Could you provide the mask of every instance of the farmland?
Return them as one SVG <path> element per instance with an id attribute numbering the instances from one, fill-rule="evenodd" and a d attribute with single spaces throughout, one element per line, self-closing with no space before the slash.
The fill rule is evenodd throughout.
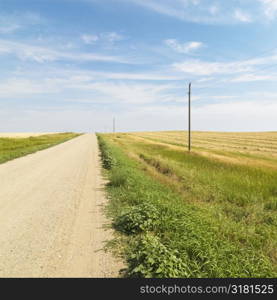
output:
<path id="1" fill-rule="evenodd" d="M 113 224 L 118 233 L 116 243 L 127 262 L 125 276 L 132 277 L 276 277 L 277 273 L 277 154 L 277 132 L 248 133 L 192 132 L 193 147 L 191 153 L 186 152 L 186 133 L 181 131 L 166 132 L 151 132 L 103 134 L 98 137 L 102 151 L 103 164 L 110 182 L 106 188 L 110 197 L 109 211 L 113 219 Z"/>
<path id="2" fill-rule="evenodd" d="M 79 135 L 74 133 L 58 133 L 54 134 L 48 134 L 42 135 L 34 134 L 30 136 L 30 134 L 25 135 L 23 134 L 6 134 L 0 135 L 0 163 L 3 163 L 9 160 L 23 156 L 58 144 L 66 141 Z"/>

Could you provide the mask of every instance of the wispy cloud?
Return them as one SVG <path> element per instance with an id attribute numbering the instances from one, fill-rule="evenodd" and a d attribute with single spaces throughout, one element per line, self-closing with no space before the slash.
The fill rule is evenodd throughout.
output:
<path id="1" fill-rule="evenodd" d="M 239 2 L 235 0 L 222 1 L 204 0 L 147 0 L 149 1 L 141 0 L 129 0 L 135 4 L 158 13 L 179 19 L 185 21 L 199 23 L 239 23 L 243 22 L 243 23 L 252 21 L 251 13 L 253 9 L 246 5 L 250 3 L 250 5 L 254 3 L 254 11 L 257 11 L 257 5 L 258 1 L 270 2 L 272 7 L 272 2 L 277 2 L 274 0 L 247 0 Z M 240 5 L 235 11 L 235 13 L 233 8 Z M 248 11 L 244 11 L 247 7 Z M 127 0 L 120 0 L 126 2 Z"/>
<path id="2" fill-rule="evenodd" d="M 85 102 L 96 103 L 134 103 L 138 104 L 170 101 L 171 102 L 176 102 L 178 97 L 175 94 L 178 85 L 170 80 L 177 78 L 167 76 L 162 76 L 157 74 L 145 73 L 123 73 L 101 72 L 85 71 L 81 69 L 70 69 L 62 71 L 61 69 L 50 68 L 46 70 L 41 70 L 40 75 L 36 71 L 28 70 L 30 71 L 13 72 L 10 77 L 1 81 L 0 88 L 0 99 L 7 99 L 28 96 L 29 100 L 33 95 L 37 99 L 46 95 L 53 94 L 59 95 L 59 99 L 68 97 L 65 95 L 70 95 L 71 100 L 73 95 L 78 95 L 77 100 L 85 99 Z"/>
<path id="3" fill-rule="evenodd" d="M 62 10 L 59 1 L 53 1 L 53 10 L 40 10 L 40 7 L 31 3 L 24 5 L 26 10 L 40 12 L 42 16 L 31 13 L 24 13 L 20 5 L 16 8 L 22 13 L 6 14 L 0 12 L 0 56 L 2 70 L 0 74 L 0 110 L 1 118 L 6 129 L 6 123 L 21 129 L 27 124 L 31 128 L 45 122 L 45 127 L 59 129 L 61 125 L 74 130 L 82 128 L 86 131 L 95 122 L 100 125 L 111 121 L 111 115 L 118 114 L 123 130 L 136 129 L 183 129 L 186 103 L 186 87 L 189 80 L 193 81 L 193 106 L 194 124 L 201 129 L 245 129 L 249 124 L 249 129 L 276 128 L 276 88 L 273 81 L 277 81 L 277 72 L 268 68 L 277 64 L 277 56 L 273 50 L 254 59 L 230 59 L 230 56 L 249 57 L 269 47 L 274 47 L 274 39 L 269 39 L 269 43 L 259 43 L 255 34 L 256 26 L 251 23 L 273 21 L 277 13 L 277 0 L 79 0 L 71 1 L 69 10 Z M 259 36 L 272 33 L 274 22 L 268 22 L 267 26 L 259 26 Z M 233 43 L 234 39 L 240 34 L 243 29 L 245 43 Z M 262 127 L 258 127 L 256 120 L 260 112 L 263 114 Z M 7 5 L 7 10 L 12 11 L 15 4 Z M 258 93 L 262 90 L 268 90 L 267 94 Z M 19 119 L 11 121 L 14 116 Z M 79 1 L 87 1 L 84 5 Z"/>
<path id="4" fill-rule="evenodd" d="M 246 82 L 263 81 L 268 81 L 266 82 L 272 81 L 276 81 L 277 79 L 277 74 L 253 74 L 249 73 L 251 74 L 245 74 L 237 76 L 231 79 L 228 79 L 229 82 Z"/>
<path id="5" fill-rule="evenodd" d="M 198 124 L 193 130 L 205 130 L 208 125 L 210 130 L 231 131 L 239 131 L 243 130 L 248 131 L 255 131 L 272 130 L 272 128 L 276 128 L 276 117 L 277 105 L 276 101 L 263 99 L 265 101 L 255 100 L 250 100 L 244 101 L 243 97 L 239 97 L 236 101 L 209 104 L 197 107 L 193 109 L 194 120 L 194 124 Z M 263 122 L 257 122 L 254 120 L 263 120 Z"/>
<path id="6" fill-rule="evenodd" d="M 209 12 L 212 14 L 210 15 L 214 15 L 214 16 L 218 14 L 220 11 L 220 9 L 218 5 L 214 4 L 211 6 L 210 5 Z"/>
<path id="7" fill-rule="evenodd" d="M 16 31 L 22 27 L 18 24 L 14 23 L 13 24 L 11 23 L 9 24 L 1 24 L 0 27 L 0 33 L 3 34 L 11 33 Z"/>
<path id="8" fill-rule="evenodd" d="M 277 61 L 277 55 L 270 56 L 261 58 L 238 61 L 226 62 L 212 62 L 197 60 L 187 60 L 183 62 L 173 64 L 173 68 L 179 71 L 197 76 L 202 75 L 206 75 L 204 76 L 210 75 L 223 74 L 250 73 L 255 71 L 257 66 L 267 65 L 270 63 Z"/>
<path id="9" fill-rule="evenodd" d="M 154 81 L 172 81 L 184 79 L 185 76 L 175 75 L 177 74 L 161 74 L 162 72 L 161 71 L 157 72 L 149 72 L 145 71 L 145 72 L 115 72 L 89 72 L 90 76 L 94 76 L 91 78 L 98 79 L 103 79 L 105 80 L 110 79 L 119 80 L 123 80 Z"/>
<path id="10" fill-rule="evenodd" d="M 240 22 L 247 23 L 251 23 L 253 21 L 251 15 L 247 13 L 240 10 L 241 9 L 236 9 L 234 13 L 234 18 L 240 21 Z"/>
<path id="11" fill-rule="evenodd" d="M 99 40 L 99 39 L 98 35 L 87 34 L 83 34 L 82 36 L 81 34 L 81 39 L 83 40 L 85 44 L 93 44 Z"/>
<path id="12" fill-rule="evenodd" d="M 166 41 L 165 39 L 165 44 L 177 52 L 180 53 L 188 54 L 203 47 L 205 45 L 201 42 L 192 41 L 190 42 L 184 43 L 180 43 L 175 39 L 167 39 Z"/>
<path id="13" fill-rule="evenodd" d="M 43 23 L 43 19 L 39 14 L 28 12 L 24 13 L 2 14 L 0 14 L 0 34 L 7 34 L 15 32 L 21 29 L 27 28 L 27 27 Z"/>
<path id="14" fill-rule="evenodd" d="M 259 0 L 262 4 L 264 7 L 264 12 L 266 16 L 270 19 L 272 19 L 277 16 L 277 0 Z"/>
<path id="15" fill-rule="evenodd" d="M 176 70 L 198 76 L 200 75 L 202 76 L 217 74 L 229 74 L 252 70 L 248 65 L 242 64 L 225 63 L 213 62 L 209 62 L 197 60 L 189 60 L 184 62 L 178 63 L 174 63 L 173 66 Z"/>
<path id="16" fill-rule="evenodd" d="M 1 82 L 0 87 L 0 99 L 3 98 L 3 99 L 20 97 L 21 98 L 27 96 L 37 95 L 41 95 L 58 92 L 59 91 L 59 87 L 55 85 L 47 83 L 46 81 L 40 80 L 41 81 L 19 78 L 11 78 Z"/>
<path id="17" fill-rule="evenodd" d="M 97 42 L 111 43 L 112 44 L 116 42 L 120 41 L 124 39 L 124 36 L 116 32 L 103 32 L 105 33 L 91 34 L 85 34 L 81 35 L 81 39 L 83 40 L 85 44 L 94 44 Z"/>
<path id="18" fill-rule="evenodd" d="M 97 61 L 108 62 L 127 63 L 127 59 L 122 57 L 105 55 L 93 53 L 79 52 L 66 52 L 62 49 L 55 49 L 48 47 L 44 47 L 17 42 L 5 40 L 0 40 L 0 55 L 7 54 L 13 54 L 21 60 L 31 60 L 40 63 L 62 60 L 81 61 Z"/>
<path id="19" fill-rule="evenodd" d="M 166 0 L 162 1 L 150 0 L 146 1 L 142 0 L 130 0 L 133 2 L 138 5 L 142 6 L 157 12 L 163 14 L 185 20 L 185 19 L 189 18 L 187 13 L 186 12 L 190 6 L 196 6 L 202 1 L 200 0 L 172 0 L 170 1 Z"/>
<path id="20" fill-rule="evenodd" d="M 123 35 L 120 34 L 116 32 L 106 32 L 108 33 L 104 33 L 100 34 L 100 37 L 105 40 L 112 43 L 118 41 L 120 41 L 124 39 Z"/>
<path id="21" fill-rule="evenodd" d="M 90 91 L 94 93 L 94 98 L 101 97 L 113 102 L 137 103 L 138 104 L 158 102 L 163 102 L 170 95 L 169 90 L 173 89 L 176 85 L 166 84 L 132 83 L 127 83 L 123 81 L 116 82 L 103 82 L 85 83 L 81 83 L 73 85 L 76 88 L 78 88 L 83 91 L 85 90 Z M 164 92 L 168 91 L 168 93 Z M 171 97 L 172 100 L 172 94 Z"/>

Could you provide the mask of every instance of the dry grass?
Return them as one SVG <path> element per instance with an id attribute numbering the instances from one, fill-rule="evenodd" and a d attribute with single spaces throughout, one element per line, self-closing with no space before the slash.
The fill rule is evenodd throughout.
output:
<path id="1" fill-rule="evenodd" d="M 232 151 L 248 154 L 253 154 L 264 155 L 270 157 L 277 157 L 277 132 L 253 132 L 249 133 L 245 132 L 236 133 L 218 132 L 200 132 L 196 131 L 192 133 L 192 142 L 195 148 L 203 148 L 215 150 Z M 141 136 L 145 138 L 151 138 L 168 143 L 179 144 L 185 146 L 187 145 L 187 133 L 183 131 L 165 131 L 163 132 L 147 132 L 131 133 L 134 135 Z"/>
<path id="2" fill-rule="evenodd" d="M 190 154 L 186 148 L 186 132 L 140 132 L 138 133 L 128 133 L 106 134 L 101 137 L 110 149 L 109 156 L 117 162 L 110 171 L 110 180 L 115 183 L 109 187 L 115 217 L 125 213 L 124 209 L 130 206 L 135 209 L 144 203 L 150 204 L 158 210 L 161 221 L 155 225 L 152 234 L 160 239 L 159 241 L 171 251 L 177 251 L 179 257 L 189 268 L 189 273 L 183 272 L 177 276 L 216 277 L 274 277 L 277 273 L 277 218 L 276 214 L 277 202 L 277 157 L 274 145 L 277 145 L 277 133 L 236 133 L 192 132 L 193 148 Z M 146 238 L 146 245 L 151 244 L 150 248 L 142 249 L 157 266 L 160 260 L 150 251 L 156 245 L 155 241 L 150 242 Z M 140 268 L 152 276 L 156 276 L 155 272 L 139 257 Z M 130 253 L 139 253 L 140 249 L 135 247 Z M 125 178 L 120 178 L 121 185 L 117 184 L 119 174 Z M 137 213 L 131 216 L 137 221 Z M 128 237 L 127 249 L 131 238 Z M 129 221 L 125 219 L 127 227 Z M 135 238 L 140 238 L 141 234 Z"/>
<path id="3" fill-rule="evenodd" d="M 14 133 L 16 132 L 10 133 L 6 133 L 6 132 L 4 133 L 0 133 L 0 138 L 27 138 L 32 136 L 34 137 L 44 135 L 55 134 L 58 132 L 46 132 L 34 133 L 26 132 L 22 132 Z"/>
<path id="4" fill-rule="evenodd" d="M 192 138 L 193 152 L 203 156 L 210 157 L 223 161 L 238 164 L 266 167 L 277 169 L 277 132 L 260 132 L 244 133 L 200 132 L 192 132 Z M 187 133 L 183 131 L 165 131 L 163 132 L 141 132 L 128 134 L 128 138 L 143 139 L 149 143 L 154 143 L 167 145 L 173 149 L 179 147 L 187 147 Z"/>

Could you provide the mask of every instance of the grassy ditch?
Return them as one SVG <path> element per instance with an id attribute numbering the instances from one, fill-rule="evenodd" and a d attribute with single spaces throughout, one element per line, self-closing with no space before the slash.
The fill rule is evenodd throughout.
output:
<path id="1" fill-rule="evenodd" d="M 57 134 L 51 134 L 25 138 L 0 138 L 0 164 L 10 160 L 47 148 L 69 140 L 80 135 L 75 133 L 59 133 Z"/>
<path id="2" fill-rule="evenodd" d="M 242 200 L 234 193 L 234 201 L 229 197 L 230 187 L 225 181 L 215 177 L 220 170 L 226 172 L 226 165 L 217 165 L 218 161 L 207 161 L 202 157 L 187 157 L 187 163 L 183 156 L 181 165 L 175 160 L 176 153 L 167 153 L 161 146 L 156 146 L 149 151 L 146 145 L 134 145 L 122 134 L 121 136 L 109 135 L 98 135 L 99 142 L 104 166 L 110 182 L 107 186 L 107 190 L 110 197 L 109 211 L 113 219 L 113 225 L 119 234 L 118 243 L 122 247 L 127 264 L 124 276 L 131 277 L 276 277 L 277 273 L 276 262 L 276 208 L 273 202 L 274 195 L 269 196 L 268 191 L 258 197 L 268 197 L 263 203 L 263 211 L 258 207 L 256 212 L 257 204 L 250 194 L 248 187 L 244 190 L 243 184 L 238 185 L 237 190 L 242 192 Z M 249 169 L 248 181 L 255 177 L 258 170 Z M 230 170 L 229 177 L 239 171 L 234 165 Z M 208 168 L 214 169 L 212 181 L 210 181 Z M 215 193 L 217 186 L 222 186 L 219 196 Z M 203 176 L 195 176 L 203 170 L 207 170 Z M 263 176 L 274 176 L 270 170 Z M 243 173 L 239 180 L 231 184 L 237 185 L 243 177 Z M 206 190 L 206 184 L 210 182 L 211 187 Z M 183 187 L 183 179 L 187 183 Z M 251 207 L 249 201 L 255 203 Z M 273 191 L 271 185 L 268 190 Z M 222 173 L 226 177 L 228 173 Z M 152 158 L 150 153 L 154 154 Z"/>

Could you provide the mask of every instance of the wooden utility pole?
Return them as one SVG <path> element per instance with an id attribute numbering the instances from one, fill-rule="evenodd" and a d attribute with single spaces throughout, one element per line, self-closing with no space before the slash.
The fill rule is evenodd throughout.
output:
<path id="1" fill-rule="evenodd" d="M 113 118 L 113 133 L 115 133 L 115 118 Z"/>
<path id="2" fill-rule="evenodd" d="M 190 153 L 191 149 L 191 83 L 189 83 L 188 101 L 188 150 Z"/>

